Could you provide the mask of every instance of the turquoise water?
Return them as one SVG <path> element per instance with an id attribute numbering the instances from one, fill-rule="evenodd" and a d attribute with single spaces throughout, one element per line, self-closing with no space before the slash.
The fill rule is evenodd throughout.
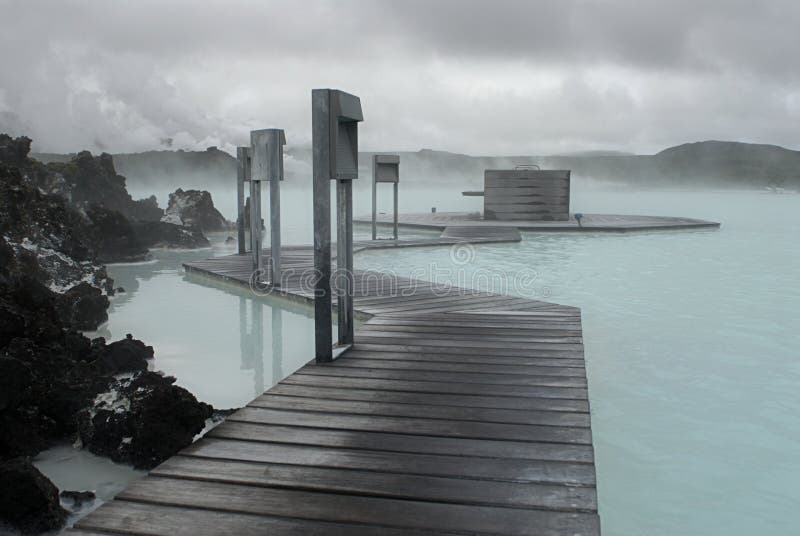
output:
<path id="1" fill-rule="evenodd" d="M 800 450 L 800 321 L 800 253 L 798 249 L 800 196 L 737 192 L 603 192 L 576 187 L 572 204 L 574 211 L 686 216 L 722 221 L 721 230 L 627 234 L 527 234 L 521 244 L 477 246 L 470 263 L 454 265 L 449 248 L 372 251 L 355 255 L 356 267 L 390 270 L 402 275 L 428 273 L 431 277 L 480 286 L 514 279 L 515 274 L 533 275 L 523 288 L 510 285 L 501 290 L 582 307 L 603 534 L 634 536 L 800 534 L 794 506 L 800 503 L 800 465 L 794 458 Z M 155 347 L 155 368 L 177 376 L 178 383 L 219 408 L 240 406 L 313 357 L 311 310 L 286 302 L 253 298 L 239 289 L 183 274 L 181 262 L 233 252 L 218 235 L 213 249 L 189 252 L 156 251 L 154 263 L 109 266 L 109 272 L 128 292 L 113 299 L 108 322 L 98 333 L 116 339 L 130 332 Z M 481 202 L 438 190 L 404 191 L 401 185 L 401 210 L 476 210 Z M 308 191 L 283 195 L 285 242 L 311 242 L 311 221 Z M 369 212 L 367 190 L 356 195 L 356 214 Z M 362 227 L 356 230 L 363 237 L 369 229 Z"/>
<path id="2" fill-rule="evenodd" d="M 582 307 L 603 534 L 632 536 L 800 534 L 796 508 L 800 501 L 800 397 L 796 396 L 800 387 L 800 196 L 751 193 L 662 193 L 594 194 L 576 197 L 572 207 L 585 212 L 622 212 L 702 217 L 724 222 L 720 231 L 668 232 L 637 234 L 528 234 L 522 244 L 475 249 L 473 262 L 463 267 L 467 282 L 478 272 L 512 273 L 532 269 L 537 277 L 526 295 Z M 452 265 L 448 249 L 372 253 L 357 258 L 361 267 L 391 267 L 400 274 L 411 274 L 421 266 Z"/>
<path id="3" fill-rule="evenodd" d="M 224 235 L 212 235 L 213 248 L 191 251 L 154 250 L 152 262 L 109 265 L 109 273 L 126 292 L 113 297 L 109 311 L 109 321 L 96 332 L 86 334 L 115 340 L 130 333 L 155 348 L 153 368 L 177 377 L 177 383 L 219 409 L 242 407 L 275 383 L 313 358 L 313 311 L 309 308 L 283 299 L 253 296 L 248 290 L 195 275 L 186 275 L 181 263 L 236 252 L 235 248 L 223 245 Z"/>

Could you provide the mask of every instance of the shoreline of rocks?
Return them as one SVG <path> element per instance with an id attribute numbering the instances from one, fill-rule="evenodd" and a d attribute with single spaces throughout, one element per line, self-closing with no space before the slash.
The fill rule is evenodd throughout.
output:
<path id="1" fill-rule="evenodd" d="M 125 178 L 116 174 L 110 156 L 80 153 L 70 162 L 45 165 L 29 158 L 30 140 L 0 135 L 0 520 L 26 534 L 61 528 L 66 519 L 57 488 L 31 464 L 31 457 L 61 441 L 78 442 L 88 451 L 142 469 L 150 469 L 193 441 L 215 410 L 175 383 L 175 378 L 147 370 L 154 357 L 154 349 L 130 336 L 111 343 L 100 337 L 91 340 L 80 332 L 94 330 L 108 319 L 109 298 L 116 291 L 103 263 L 146 259 L 148 247 L 160 246 L 190 248 L 209 246 L 201 225 L 229 225 L 215 209 L 207 192 L 177 190 L 171 218 L 181 218 L 181 226 L 162 220 L 164 213 L 153 199 L 134 201 L 125 188 Z M 87 497 L 65 489 L 75 504 Z"/>

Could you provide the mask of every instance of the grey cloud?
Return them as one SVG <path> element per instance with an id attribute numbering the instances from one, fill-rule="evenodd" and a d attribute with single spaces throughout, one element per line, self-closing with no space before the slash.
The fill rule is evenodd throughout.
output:
<path id="1" fill-rule="evenodd" d="M 310 139 L 309 95 L 311 87 L 340 87 L 362 96 L 366 117 L 362 139 L 366 150 L 411 150 L 427 147 L 470 153 L 515 154 L 610 149 L 651 152 L 675 143 L 716 137 L 797 146 L 795 130 L 800 113 L 800 93 L 797 89 L 800 9 L 794 2 L 608 0 L 604 2 L 574 0 L 525 2 L 505 0 L 490 2 L 444 0 L 279 2 L 0 2 L 0 129 L 34 136 L 37 150 L 72 151 L 82 148 L 130 151 L 155 148 L 172 138 L 174 148 L 232 147 L 246 142 L 249 129 L 270 126 L 286 127 L 290 143 L 307 144 Z"/>

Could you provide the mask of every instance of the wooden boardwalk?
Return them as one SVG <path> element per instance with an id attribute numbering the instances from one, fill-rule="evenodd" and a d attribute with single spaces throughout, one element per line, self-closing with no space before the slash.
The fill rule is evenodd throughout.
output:
<path id="1" fill-rule="evenodd" d="M 366 322 L 356 331 L 355 346 L 332 364 L 307 364 L 235 413 L 201 439 L 166 462 L 78 523 L 70 534 L 258 535 L 265 534 L 330 535 L 389 535 L 458 534 L 591 536 L 600 534 L 593 451 L 579 309 L 516 297 L 442 287 L 404 278 L 379 278 L 375 272 L 356 272 L 355 307 Z M 186 264 L 187 272 L 248 285 L 251 257 L 235 255 Z M 312 298 L 303 274 L 313 264 L 311 248 L 284 247 L 283 266 L 293 270 L 280 294 L 305 302 Z"/>
<path id="2" fill-rule="evenodd" d="M 680 217 L 596 214 L 583 214 L 582 228 L 572 214 L 568 221 L 482 220 L 480 213 L 450 212 L 437 212 L 435 213 L 423 213 L 399 214 L 398 221 L 400 227 L 435 230 L 465 226 L 490 229 L 501 228 L 509 228 L 532 232 L 563 232 L 567 231 L 580 232 L 622 232 L 716 228 L 721 225 L 717 222 Z M 377 221 L 381 224 L 391 224 L 391 216 L 379 215 Z M 371 217 L 364 216 L 353 220 L 357 223 L 371 223 Z"/>

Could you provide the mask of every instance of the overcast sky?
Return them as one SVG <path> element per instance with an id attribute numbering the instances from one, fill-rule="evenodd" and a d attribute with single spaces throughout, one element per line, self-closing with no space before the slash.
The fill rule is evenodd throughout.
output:
<path id="1" fill-rule="evenodd" d="M 710 139 L 750 141 L 800 148 L 800 4 L 797 0 L 745 1 L 624 0 L 490 1 L 292 1 L 284 2 L 70 1 L 0 0 L 0 132 L 25 133 L 35 139 L 35 150 L 128 152 L 167 147 L 193 149 L 216 145 L 228 149 L 248 142 L 250 128 L 284 127 L 290 144 L 310 144 L 310 89 L 333 86 L 360 95 L 365 118 L 360 137 L 362 150 L 413 150 L 431 148 L 471 154 L 549 154 L 591 150 L 617 150 L 648 154 L 678 143 Z"/>

